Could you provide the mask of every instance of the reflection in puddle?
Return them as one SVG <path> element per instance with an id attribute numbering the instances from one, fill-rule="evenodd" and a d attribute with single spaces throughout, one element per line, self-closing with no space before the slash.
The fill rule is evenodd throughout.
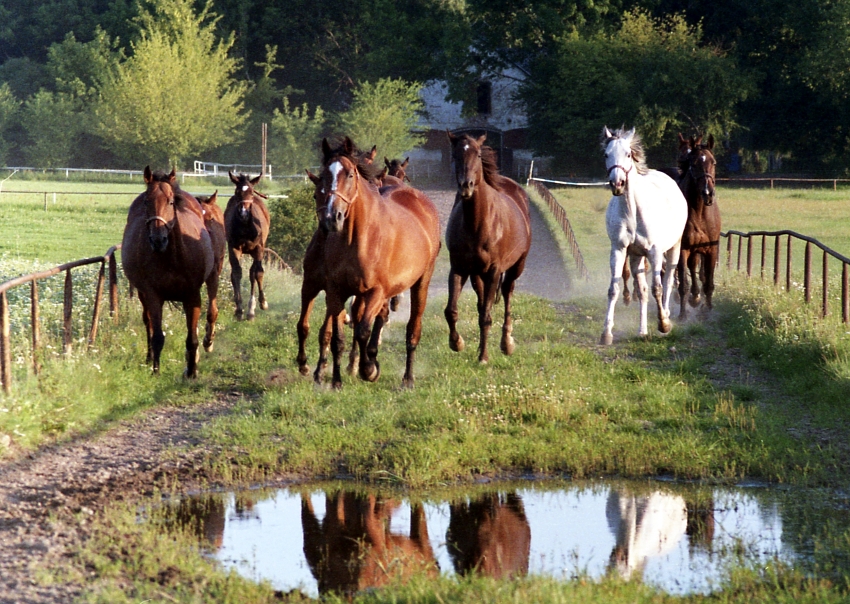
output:
<path id="1" fill-rule="evenodd" d="M 418 573 L 429 575 L 479 573 L 500 578 L 546 575 L 567 579 L 582 575 L 596 578 L 611 574 L 643 581 L 672 593 L 706 593 L 717 587 L 730 563 L 741 562 L 763 564 L 774 558 L 796 563 L 805 556 L 799 543 L 784 538 L 782 509 L 792 498 L 770 489 L 690 489 L 669 485 L 617 482 L 567 486 L 556 490 L 539 485 L 506 485 L 445 501 L 413 499 L 350 489 L 350 485 L 316 486 L 200 497 L 175 503 L 175 521 L 194 530 L 216 560 L 250 578 L 268 580 L 278 590 L 299 589 L 312 596 L 331 591 L 350 593 Z"/>

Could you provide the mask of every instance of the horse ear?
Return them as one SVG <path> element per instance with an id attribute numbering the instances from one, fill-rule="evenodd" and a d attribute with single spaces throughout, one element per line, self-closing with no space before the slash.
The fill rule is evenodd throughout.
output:
<path id="1" fill-rule="evenodd" d="M 207 201 L 208 204 L 212 204 L 216 203 L 217 199 L 218 190 L 217 190 L 211 195 L 210 195 Z"/>
<path id="2" fill-rule="evenodd" d="M 322 150 L 324 159 L 327 160 L 330 156 L 332 152 L 332 151 L 328 142 L 327 138 L 323 138 L 322 145 Z"/>
<path id="3" fill-rule="evenodd" d="M 391 163 L 389 159 L 385 156 L 384 161 L 385 161 L 385 165 L 388 169 L 391 165 Z"/>
<path id="4" fill-rule="evenodd" d="M 487 134 L 485 133 L 476 140 L 477 144 L 480 146 L 484 145 L 484 142 L 485 144 L 487 138 Z"/>
<path id="5" fill-rule="evenodd" d="M 377 146 L 375 145 L 374 144 L 371 150 L 367 155 L 370 164 L 371 163 L 372 163 L 377 155 Z"/>
<path id="6" fill-rule="evenodd" d="M 152 180 L 152 172 L 149 165 L 145 167 L 144 172 L 144 180 L 146 184 L 148 184 L 153 181 Z"/>
<path id="7" fill-rule="evenodd" d="M 355 146 L 352 140 L 349 136 L 345 136 L 343 143 L 343 149 L 346 155 L 352 155 Z"/>
<path id="8" fill-rule="evenodd" d="M 458 137 L 453 134 L 447 129 L 446 130 L 446 131 L 450 144 L 454 144 L 458 138 Z"/>
<path id="9" fill-rule="evenodd" d="M 708 139 L 707 148 L 712 151 L 715 143 L 714 138 L 712 134 L 709 134 Z"/>
<path id="10" fill-rule="evenodd" d="M 703 138 L 702 135 L 698 135 L 693 139 L 692 146 L 693 148 L 697 148 L 701 143 Z"/>
<path id="11" fill-rule="evenodd" d="M 402 168 L 406 168 L 409 162 L 409 158 L 408 156 L 402 164 Z"/>
<path id="12" fill-rule="evenodd" d="M 238 184 L 238 180 L 232 171 L 228 171 L 228 174 L 230 179 L 234 184 Z"/>
<path id="13" fill-rule="evenodd" d="M 318 186 L 321 182 L 321 178 L 320 177 L 313 174 L 310 170 L 306 170 L 307 174 L 309 178 L 314 184 Z"/>
<path id="14" fill-rule="evenodd" d="M 173 167 L 168 177 L 170 182 L 173 183 L 176 179 L 176 167 Z"/>
<path id="15" fill-rule="evenodd" d="M 678 137 L 679 145 L 680 147 L 685 145 L 688 142 L 686 138 L 680 133 L 678 133 Z"/>
<path id="16" fill-rule="evenodd" d="M 627 133 L 625 139 L 630 140 L 635 137 L 636 132 L 636 128 L 632 127 Z"/>
<path id="17" fill-rule="evenodd" d="M 260 181 L 263 175 L 261 174 L 254 178 L 250 180 L 250 182 L 253 186 L 257 185 Z"/>
<path id="18" fill-rule="evenodd" d="M 602 137 L 606 140 L 613 138 L 613 134 L 609 129 L 608 130 L 607 125 L 603 127 Z"/>
<path id="19" fill-rule="evenodd" d="M 388 167 L 384 167 L 384 169 L 378 174 L 377 178 L 381 180 L 387 176 L 389 168 Z"/>

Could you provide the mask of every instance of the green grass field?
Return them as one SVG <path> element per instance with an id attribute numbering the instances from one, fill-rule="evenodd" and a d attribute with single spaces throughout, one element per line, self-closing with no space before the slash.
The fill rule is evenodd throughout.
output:
<path id="1" fill-rule="evenodd" d="M 487 367 L 476 362 L 477 319 L 472 296 L 467 292 L 462 301 L 460 329 L 469 345 L 462 354 L 448 351 L 442 296 L 430 301 L 416 363 L 416 390 L 399 390 L 404 360 L 403 323 L 395 319 L 386 331 L 380 354 L 382 376 L 371 385 L 346 375 L 342 393 L 318 388 L 298 374 L 295 359 L 299 278 L 291 273 L 267 272 L 271 308 L 252 323 L 234 322 L 228 287 L 222 286 L 220 332 L 214 354 L 202 356 L 197 383 L 183 382 L 183 313 L 167 308 L 167 337 L 161 375 L 154 379 L 145 365 L 138 302 L 124 299 L 117 324 L 105 323 L 97 350 L 61 359 L 55 349 L 46 351 L 44 375 L 35 380 L 28 367 L 26 338 L 18 333 L 13 395 L 0 398 L 0 434 L 9 436 L 15 450 L 34 449 L 49 441 L 106 429 L 115 421 L 156 405 L 186 405 L 237 391 L 242 395 L 231 413 L 207 423 L 202 435 L 210 450 L 206 463 L 209 477 L 223 484 L 250 484 L 279 476 L 348 476 L 409 487 L 466 482 L 482 475 L 496 477 L 532 472 L 552 476 L 658 476 L 732 483 L 745 477 L 803 485 L 848 486 L 847 454 L 850 340 L 834 316 L 822 322 L 795 297 L 724 271 L 720 278 L 714 322 L 679 325 L 669 337 L 627 338 L 611 348 L 598 347 L 607 287 L 608 243 L 604 228 L 605 191 L 559 191 L 594 279 L 575 285 L 575 297 L 563 305 L 519 295 L 515 305 L 517 352 L 509 359 L 494 349 Z M 189 536 L 160 540 L 155 529 L 138 526 L 132 511 L 118 506 L 103 517 L 80 558 L 102 578 L 88 593 L 87 601 L 132 601 L 158 595 L 146 577 L 156 575 L 158 560 L 178 560 L 182 581 L 167 594 L 178 601 L 267 601 L 272 592 L 211 570 L 208 564 L 188 554 Z M 478 602 L 484 593 L 490 601 L 841 601 L 848 587 L 805 577 L 788 568 L 733 575 L 727 589 L 712 597 L 673 598 L 635 585 L 612 582 L 563 584 L 540 580 L 507 584 L 484 581 L 414 584 L 361 596 L 362 601 Z M 725 228 L 784 228 L 778 216 L 792 200 L 803 200 L 799 214 L 786 214 L 796 229 L 850 253 L 849 213 L 838 194 L 720 189 Z M 50 256 L 8 252 L 2 262 L 59 262 L 103 252 L 122 229 L 128 199 L 103 201 L 103 222 L 92 248 L 79 248 L 61 235 L 68 223 L 85 229 L 93 200 L 69 202 L 66 215 L 35 200 L 14 207 L 0 194 L 0 225 L 16 224 L 28 248 L 57 244 Z M 768 399 L 741 374 L 717 386 L 704 367 L 723 362 L 732 346 L 739 348 L 774 379 L 778 400 Z M 620 325 L 637 332 L 633 308 L 617 312 Z M 316 362 L 316 338 L 310 335 L 310 363 Z M 794 432 L 803 416 L 814 430 Z M 317 307 L 312 324 L 315 334 L 322 311 Z M 850 537 L 839 530 L 836 541 Z M 43 220 L 54 211 L 58 220 Z"/>

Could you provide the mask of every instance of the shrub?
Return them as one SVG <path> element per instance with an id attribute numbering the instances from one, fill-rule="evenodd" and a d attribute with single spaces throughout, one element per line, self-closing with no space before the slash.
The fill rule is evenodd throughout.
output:
<path id="1" fill-rule="evenodd" d="M 276 198 L 270 199 L 268 205 L 271 216 L 271 225 L 267 245 L 274 250 L 295 270 L 300 272 L 304 253 L 318 225 L 315 212 L 315 202 L 313 196 L 314 187 L 310 182 L 295 186 L 289 190 L 285 198 Z"/>

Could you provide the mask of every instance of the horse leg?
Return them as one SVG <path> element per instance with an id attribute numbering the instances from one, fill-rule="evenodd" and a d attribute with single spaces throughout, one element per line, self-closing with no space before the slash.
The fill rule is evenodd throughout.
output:
<path id="1" fill-rule="evenodd" d="M 243 315 L 241 284 L 242 275 L 241 260 L 242 252 L 235 248 L 228 246 L 228 255 L 231 268 L 231 282 L 234 294 L 234 302 L 236 307 L 235 314 L 237 320 L 241 320 Z"/>
<path id="2" fill-rule="evenodd" d="M 672 328 L 672 324 L 669 318 L 669 301 L 672 290 L 673 282 L 674 267 L 678 265 L 680 254 L 680 243 L 677 243 L 674 247 L 662 254 L 655 249 L 651 250 L 649 258 L 653 271 L 653 288 L 652 292 L 658 306 L 658 330 L 662 333 L 669 333 Z M 662 280 L 661 268 L 665 260 L 668 268 L 665 272 Z"/>
<path id="3" fill-rule="evenodd" d="M 266 310 L 268 306 L 265 300 L 262 286 L 263 276 L 263 267 L 260 259 L 255 256 L 249 271 L 250 287 L 250 295 L 248 307 L 247 320 L 254 320 L 257 303 L 257 295 L 255 295 L 255 287 L 260 300 L 260 307 Z"/>
<path id="4" fill-rule="evenodd" d="M 377 367 L 378 374 L 373 381 L 377 380 L 380 373 L 380 367 L 377 361 L 377 356 L 381 341 L 382 332 L 385 326 L 389 321 L 389 301 L 384 301 L 377 315 L 375 316 L 370 338 L 366 347 L 365 353 L 361 354 L 361 358 L 367 358 L 374 362 L 376 369 Z"/>
<path id="5" fill-rule="evenodd" d="M 714 288 L 714 278 L 718 252 L 718 245 L 712 245 L 709 252 L 705 253 L 702 258 L 700 274 L 706 301 L 706 305 L 709 310 L 713 309 L 712 299 Z"/>
<path id="6" fill-rule="evenodd" d="M 522 257 L 519 261 L 506 272 L 502 284 L 502 295 L 504 302 L 505 314 L 500 345 L 501 351 L 506 355 L 511 355 L 515 348 L 515 344 L 512 333 L 511 301 L 516 279 L 522 272 L 524 268 L 526 257 Z"/>
<path id="7" fill-rule="evenodd" d="M 298 353 L 296 359 L 301 374 L 306 376 L 309 372 L 305 343 L 310 331 L 309 323 L 309 319 L 316 298 L 323 288 L 323 284 L 318 283 L 314 280 L 310 279 L 305 274 L 305 278 L 302 282 L 301 293 L 301 310 L 298 322 L 296 327 L 298 340 Z"/>
<path id="8" fill-rule="evenodd" d="M 468 277 L 467 275 L 461 275 L 450 269 L 448 281 L 449 297 L 444 313 L 446 319 L 450 330 L 449 339 L 449 346 L 452 351 L 459 352 L 464 349 L 464 343 L 463 339 L 457 331 L 456 326 L 458 318 L 458 300 L 463 287 Z"/>
<path id="9" fill-rule="evenodd" d="M 684 320 L 687 315 L 686 294 L 688 287 L 686 270 L 689 258 L 691 255 L 690 250 L 686 249 L 682 249 L 680 255 L 676 268 L 678 279 L 678 288 L 680 308 L 680 319 Z"/>
<path id="10" fill-rule="evenodd" d="M 613 336 L 612 331 L 614 323 L 614 312 L 616 302 L 619 296 L 619 281 L 621 277 L 627 254 L 625 247 L 619 248 L 612 246 L 610 257 L 611 280 L 608 292 L 608 307 L 603 327 L 603 332 L 600 339 L 600 344 L 609 345 L 613 343 Z"/>
<path id="11" fill-rule="evenodd" d="M 209 353 L 213 351 L 214 345 L 215 329 L 218 316 L 217 295 L 219 287 L 219 279 L 220 271 L 214 269 L 207 281 L 208 306 L 207 311 L 205 336 L 203 342 L 204 350 Z"/>
<path id="12" fill-rule="evenodd" d="M 355 367 L 358 363 L 362 351 L 360 349 L 359 344 L 355 338 L 353 338 L 351 347 L 349 353 L 349 363 L 347 368 L 347 372 L 350 376 L 355 374 Z M 353 300 L 351 306 L 351 312 L 349 322 L 356 326 L 363 315 L 364 309 L 364 305 L 360 296 L 356 296 Z"/>
<path id="13" fill-rule="evenodd" d="M 623 285 L 623 290 L 622 294 L 623 300 L 624 305 L 629 306 L 631 299 L 631 294 L 628 285 L 628 281 L 631 276 L 629 262 L 624 262 L 623 267 L 622 275 Z"/>
<path id="14" fill-rule="evenodd" d="M 262 263 L 264 251 L 260 249 L 255 257 L 252 267 L 254 271 L 254 275 L 258 290 L 259 305 L 262 310 L 268 310 L 268 303 L 265 296 L 264 289 L 264 268 Z"/>
<path id="15" fill-rule="evenodd" d="M 479 362 L 485 364 L 489 362 L 489 358 L 487 346 L 487 342 L 492 322 L 492 307 L 498 290 L 499 282 L 499 275 L 494 272 L 482 275 L 477 275 L 473 277 L 473 286 L 478 296 L 478 307 L 480 339 L 479 344 Z"/>
<path id="16" fill-rule="evenodd" d="M 186 368 L 184 372 L 184 378 L 193 379 L 197 378 L 197 366 L 199 358 L 199 352 L 198 327 L 201 311 L 201 305 L 200 290 L 188 300 L 184 302 L 183 306 L 186 317 L 187 334 L 186 343 Z"/>
<path id="17" fill-rule="evenodd" d="M 150 311 L 148 306 L 150 303 L 140 289 L 138 296 L 142 306 L 142 318 L 145 329 L 147 346 L 146 363 L 149 364 L 153 363 L 154 356 L 153 351 L 153 337 L 154 333 L 152 320 Z"/>
<path id="18" fill-rule="evenodd" d="M 380 367 L 377 360 L 378 344 L 377 344 L 379 333 L 373 330 L 373 322 L 378 329 L 383 328 L 383 319 L 377 318 L 383 307 L 387 302 L 387 298 L 380 289 L 373 289 L 358 297 L 361 301 L 362 311 L 355 324 L 355 338 L 360 348 L 359 374 L 361 379 L 371 382 L 376 381 L 380 374 Z"/>
<path id="19" fill-rule="evenodd" d="M 319 346 L 319 357 L 316 369 L 314 373 L 314 380 L 316 384 L 321 384 L 324 379 L 327 367 L 328 358 L 328 354 L 330 350 L 330 344 L 332 333 L 332 318 L 330 314 L 326 313 L 325 318 L 320 328 L 318 336 Z M 306 365 L 306 354 L 304 360 Z"/>
<path id="20" fill-rule="evenodd" d="M 328 301 L 329 306 L 332 310 L 331 314 L 332 320 L 332 335 L 330 345 L 331 351 L 333 358 L 332 383 L 332 388 L 337 389 L 342 389 L 341 368 L 341 361 L 344 350 L 344 302 L 340 300 L 337 304 L 332 304 Z"/>
<path id="21" fill-rule="evenodd" d="M 645 260 L 642 256 L 627 256 L 627 264 L 631 264 L 631 271 L 634 275 L 634 291 L 639 303 L 639 336 L 644 338 L 648 336 L 648 321 L 647 317 L 648 303 L 648 291 L 646 279 Z"/>
<path id="22" fill-rule="evenodd" d="M 697 263 L 703 264 L 701 256 L 701 253 L 691 253 L 688 258 L 688 266 L 691 282 L 691 294 L 688 302 L 694 307 L 698 306 L 700 302 L 700 283 L 697 276 Z"/>

